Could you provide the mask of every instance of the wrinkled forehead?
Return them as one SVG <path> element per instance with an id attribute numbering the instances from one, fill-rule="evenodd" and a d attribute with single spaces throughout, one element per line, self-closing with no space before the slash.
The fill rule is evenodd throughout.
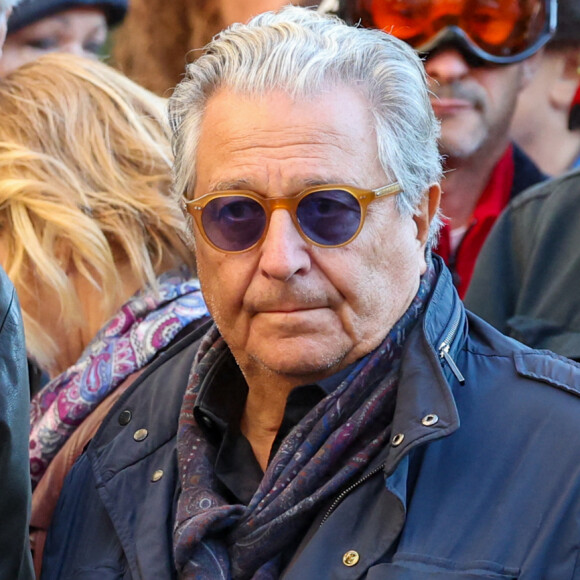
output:
<path id="1" fill-rule="evenodd" d="M 208 98 L 196 125 L 185 122 L 182 128 L 183 146 L 179 156 L 181 177 L 188 180 L 179 182 L 180 189 L 189 196 L 197 186 L 200 166 L 206 168 L 210 165 L 231 168 L 227 176 L 219 175 L 220 189 L 230 189 L 230 178 L 237 183 L 240 176 L 232 167 L 233 159 L 241 166 L 245 163 L 252 164 L 254 159 L 303 159 L 305 164 L 314 165 L 320 159 L 344 157 L 360 158 L 361 151 L 372 149 L 371 159 L 377 159 L 375 126 L 370 104 L 365 91 L 347 84 L 332 82 L 316 93 L 294 94 L 284 89 L 270 90 L 263 93 L 252 93 L 223 85 Z M 217 187 L 212 178 L 212 190 Z"/>
<path id="2" fill-rule="evenodd" d="M 201 126 L 199 143 L 195 160 L 199 185 L 206 189 L 230 189 L 232 179 L 236 189 L 241 188 L 240 179 L 251 176 L 262 182 L 258 176 L 264 176 L 264 183 L 297 181 L 297 186 L 311 180 L 315 183 L 328 181 L 332 177 L 340 183 L 356 183 L 360 171 L 378 170 L 376 138 L 368 103 L 359 91 L 343 86 L 332 91 L 305 99 L 295 98 L 283 91 L 273 91 L 260 96 L 248 96 L 225 90 L 212 97 L 208 104 Z"/>

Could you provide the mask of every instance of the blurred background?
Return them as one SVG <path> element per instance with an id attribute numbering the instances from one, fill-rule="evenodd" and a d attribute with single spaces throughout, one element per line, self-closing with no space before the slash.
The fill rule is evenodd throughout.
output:
<path id="1" fill-rule="evenodd" d="M 180 79 L 186 63 L 196 59 L 196 49 L 200 49 L 220 30 L 235 22 L 243 22 L 258 13 L 279 8 L 289 2 L 285 0 L 131 0 L 125 21 L 113 31 L 109 47 L 111 56 L 109 63 L 118 68 L 135 81 L 159 95 L 167 97 Z M 317 2 L 301 0 L 292 2 L 297 5 L 314 6 Z"/>

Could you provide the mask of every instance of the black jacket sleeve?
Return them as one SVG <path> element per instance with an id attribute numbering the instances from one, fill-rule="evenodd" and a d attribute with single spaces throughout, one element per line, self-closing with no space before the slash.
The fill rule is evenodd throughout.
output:
<path id="1" fill-rule="evenodd" d="M 20 310 L 14 287 L 0 267 L 0 475 L 0 580 L 26 580 L 34 578 L 29 546 L 28 531 L 31 497 L 28 452 L 29 420 L 29 390 L 26 355 Z"/>

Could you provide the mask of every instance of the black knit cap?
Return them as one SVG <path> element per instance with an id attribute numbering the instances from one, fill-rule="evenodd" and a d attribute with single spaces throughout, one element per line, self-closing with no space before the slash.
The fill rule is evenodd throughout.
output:
<path id="1" fill-rule="evenodd" d="M 24 27 L 55 14 L 72 8 L 93 7 L 98 7 L 103 9 L 106 15 L 108 25 L 113 26 L 121 22 L 126 15 L 129 0 L 23 0 L 14 9 L 8 21 L 8 34 L 12 33 Z"/>
<path id="2" fill-rule="evenodd" d="M 556 32 L 552 39 L 552 42 L 569 42 L 580 43 L 580 0 L 558 0 L 558 22 Z"/>

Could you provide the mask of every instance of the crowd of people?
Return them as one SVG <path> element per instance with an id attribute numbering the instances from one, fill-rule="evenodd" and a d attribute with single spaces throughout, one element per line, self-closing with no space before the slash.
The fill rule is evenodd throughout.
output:
<path id="1" fill-rule="evenodd" d="M 510 578 L 553 580 L 580 578 L 580 481 L 576 444 L 580 442 L 580 323 L 575 292 L 580 270 L 576 215 L 580 213 L 580 4 L 575 0 L 324 0 L 320 2 L 267 0 L 193 2 L 161 7 L 139 0 L 0 0 L 0 283 L 0 580 L 133 579 L 347 579 Z"/>

